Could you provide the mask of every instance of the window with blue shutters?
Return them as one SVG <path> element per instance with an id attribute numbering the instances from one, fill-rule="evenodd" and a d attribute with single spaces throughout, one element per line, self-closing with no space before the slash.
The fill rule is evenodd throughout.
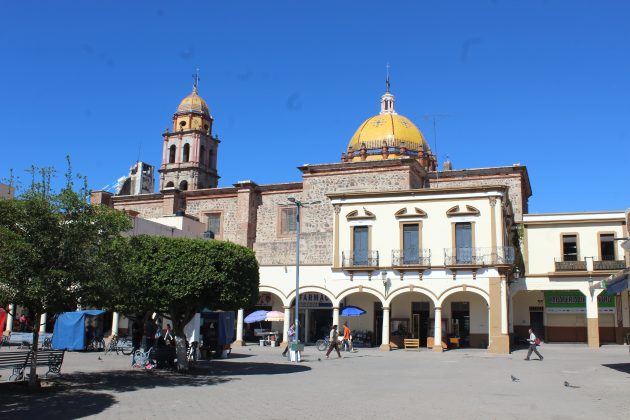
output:
<path id="1" fill-rule="evenodd" d="M 353 230 L 353 242 L 354 246 L 353 251 L 353 257 L 354 265 L 367 266 L 368 264 L 368 253 L 369 249 L 368 242 L 368 226 L 355 226 Z"/>
<path id="2" fill-rule="evenodd" d="M 403 224 L 403 259 L 404 264 L 419 264 L 419 224 Z"/>

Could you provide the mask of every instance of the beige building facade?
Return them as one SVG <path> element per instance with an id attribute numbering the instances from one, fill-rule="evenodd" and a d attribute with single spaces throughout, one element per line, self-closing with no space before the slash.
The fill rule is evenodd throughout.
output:
<path id="1" fill-rule="evenodd" d="M 597 253 L 598 242 L 627 235 L 626 222 L 618 213 L 583 215 L 574 220 L 556 222 L 554 216 L 528 215 L 528 200 L 532 192 L 526 167 L 519 165 L 457 170 L 449 161 L 438 171 L 437 160 L 418 128 L 395 110 L 395 98 L 389 90 L 381 97 L 380 113 L 362 123 L 343 151 L 340 162 L 299 166 L 296 182 L 262 185 L 248 179 L 224 188 L 198 181 L 211 174 L 216 181 L 216 139 L 205 145 L 205 151 L 214 150 L 209 172 L 195 157 L 179 167 L 180 156 L 201 147 L 203 142 L 190 142 L 189 151 L 183 151 L 187 129 L 177 129 L 181 123 L 212 121 L 195 87 L 193 94 L 181 103 L 201 103 L 199 109 L 179 106 L 174 117 L 174 133 L 164 137 L 159 192 L 124 196 L 95 191 L 93 202 L 133 212 L 137 217 L 164 224 L 175 215 L 192 218 L 214 239 L 231 241 L 254 249 L 260 266 L 260 297 L 256 306 L 239 310 L 236 345 L 242 343 L 250 330 L 243 323 L 244 314 L 257 309 L 284 311 L 285 320 L 267 325 L 282 334 L 294 317 L 297 223 L 300 228 L 300 339 L 311 344 L 326 335 L 331 324 L 349 323 L 357 346 L 377 346 L 384 350 L 401 347 L 408 337 L 435 351 L 463 346 L 480 347 L 495 353 L 507 353 L 531 320 L 531 307 L 542 308 L 544 333 L 559 338 L 564 337 L 554 327 L 572 323 L 567 314 L 545 314 L 545 295 L 546 290 L 589 292 L 589 305 L 582 320 L 592 346 L 596 344 L 594 318 L 599 328 L 625 321 L 623 317 L 599 317 L 591 292 L 601 294 L 602 281 L 624 254 L 616 241 L 614 263 Z M 591 257 L 584 271 L 558 271 L 553 252 L 574 232 L 579 239 L 580 252 L 575 258 Z M 366 311 L 363 316 L 348 318 L 343 315 L 347 306 L 356 306 Z M 557 255 L 559 267 L 573 267 L 561 252 Z M 296 220 L 296 203 L 311 203 L 300 209 L 300 221 Z M 184 141 L 175 142 L 172 136 L 181 131 Z M 188 179 L 184 189 L 175 181 Z M 190 232 L 190 236 L 200 236 L 201 231 Z"/>

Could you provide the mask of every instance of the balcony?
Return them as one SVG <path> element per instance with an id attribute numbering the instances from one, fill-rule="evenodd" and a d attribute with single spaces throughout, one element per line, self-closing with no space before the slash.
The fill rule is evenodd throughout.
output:
<path id="1" fill-rule="evenodd" d="M 566 272 L 567 271 L 586 271 L 586 261 L 555 261 L 555 271 L 557 272 L 562 271 Z"/>
<path id="2" fill-rule="evenodd" d="M 614 271 L 621 270 L 626 268 L 626 264 L 624 260 L 604 260 L 602 261 L 593 261 L 593 270 L 602 271 Z"/>
<path id="3" fill-rule="evenodd" d="M 487 266 L 510 265 L 514 264 L 515 256 L 513 247 L 506 247 L 466 248 L 444 248 L 444 264 L 447 266 Z"/>
<path id="4" fill-rule="evenodd" d="M 342 268 L 366 268 L 377 269 L 379 266 L 379 252 L 377 251 L 367 250 L 369 251 L 342 251 Z"/>
<path id="5" fill-rule="evenodd" d="M 431 249 L 424 249 L 408 250 L 400 249 L 398 250 L 392 250 L 392 266 L 397 267 L 408 267 L 412 268 L 417 267 L 431 267 Z"/>

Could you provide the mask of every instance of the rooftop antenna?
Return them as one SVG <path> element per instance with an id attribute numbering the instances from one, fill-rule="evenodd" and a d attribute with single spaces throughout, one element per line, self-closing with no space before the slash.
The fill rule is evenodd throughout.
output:
<path id="1" fill-rule="evenodd" d="M 434 145 L 434 153 L 437 159 L 438 154 L 437 131 L 437 119 L 439 118 L 448 117 L 448 114 L 427 114 L 422 118 L 432 120 L 433 127 Z M 436 161 L 436 187 L 439 187 L 439 168 Z"/>
<path id="2" fill-rule="evenodd" d="M 200 80 L 199 72 L 199 68 L 197 66 L 196 71 L 192 76 L 193 80 L 193 91 L 197 92 L 199 82 Z"/>
<path id="3" fill-rule="evenodd" d="M 387 91 L 389 94 L 390 90 L 390 66 L 388 62 L 386 65 L 386 83 Z"/>

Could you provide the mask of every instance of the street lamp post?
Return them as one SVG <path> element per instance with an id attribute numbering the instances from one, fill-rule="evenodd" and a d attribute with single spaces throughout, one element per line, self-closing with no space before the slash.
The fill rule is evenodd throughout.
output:
<path id="1" fill-rule="evenodd" d="M 294 316 L 295 333 L 294 340 L 296 353 L 299 345 L 299 284 L 300 262 L 300 210 L 301 208 L 309 205 L 322 203 L 320 201 L 302 202 L 290 196 L 287 201 L 296 206 L 296 275 L 295 298 L 295 318 Z M 297 356 L 294 360 L 298 361 Z"/>

